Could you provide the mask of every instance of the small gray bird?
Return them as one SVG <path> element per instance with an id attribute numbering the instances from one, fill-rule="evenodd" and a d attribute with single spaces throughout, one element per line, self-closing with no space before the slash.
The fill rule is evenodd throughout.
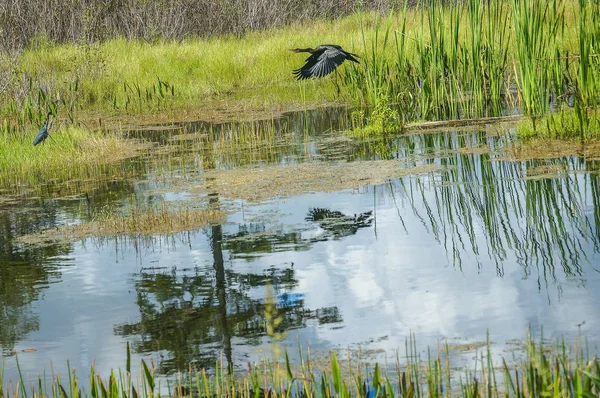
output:
<path id="1" fill-rule="evenodd" d="M 53 112 L 49 111 L 44 125 L 39 131 L 36 136 L 33 142 L 34 147 L 35 146 L 44 141 L 49 135 L 48 128 L 50 120 L 52 113 Z"/>

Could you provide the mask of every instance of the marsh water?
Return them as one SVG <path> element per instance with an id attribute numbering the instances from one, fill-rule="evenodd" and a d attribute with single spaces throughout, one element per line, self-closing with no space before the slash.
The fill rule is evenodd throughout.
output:
<path id="1" fill-rule="evenodd" d="M 84 376 L 93 362 L 101 374 L 125 365 L 126 343 L 130 342 L 135 359 L 152 358 L 160 374 L 169 375 L 192 366 L 210 368 L 221 358 L 239 370 L 271 349 L 272 339 L 266 333 L 264 311 L 270 285 L 283 320 L 280 330 L 287 333 L 280 344 L 288 346 L 293 359 L 298 342 L 315 350 L 343 349 L 400 350 L 413 331 L 421 350 L 445 340 L 458 346 L 485 341 L 488 329 L 495 350 L 500 354 L 525 337 L 529 327 L 534 335 L 573 338 L 580 331 L 594 344 L 600 341 L 600 189 L 598 162 L 576 156 L 516 161 L 506 154 L 515 137 L 510 128 L 485 127 L 439 132 L 417 132 L 367 139 L 344 134 L 348 110 L 335 108 L 292 113 L 263 122 L 219 124 L 189 123 L 130 131 L 130 135 L 156 143 L 147 154 L 122 162 L 128 177 L 44 187 L 32 195 L 11 196 L 7 190 L 0 205 L 0 340 L 7 378 L 17 379 L 17 357 L 22 373 L 34 376 L 51 368 L 65 372 L 67 361 Z M 257 169 L 305 164 L 338 164 L 386 159 L 408 169 L 422 165 L 438 165 L 437 169 L 385 179 L 385 183 L 332 191 L 329 186 L 286 194 L 284 186 L 275 186 L 255 199 L 195 189 L 219 179 L 218 172 L 207 179 L 206 170 Z M 37 245 L 20 243 L 19 237 L 59 226 L 87 222 L 100 212 L 137 206 L 148 208 L 168 202 L 217 207 L 228 213 L 224 223 L 169 235 L 125 235 Z"/>

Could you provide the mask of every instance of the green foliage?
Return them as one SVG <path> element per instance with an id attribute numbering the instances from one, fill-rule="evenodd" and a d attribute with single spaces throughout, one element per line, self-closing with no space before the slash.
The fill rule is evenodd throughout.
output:
<path id="1" fill-rule="evenodd" d="M 517 128 L 517 133 L 521 138 L 526 139 L 539 137 L 553 139 L 570 139 L 574 138 L 585 139 L 596 137 L 600 134 L 600 109 L 591 107 L 583 109 L 580 105 L 576 105 L 574 109 L 568 108 L 536 118 L 530 118 L 520 123 Z"/>
<path id="2" fill-rule="evenodd" d="M 369 116 L 365 118 L 363 110 L 357 110 L 352 112 L 352 128 L 350 131 L 351 134 L 364 136 L 390 134 L 391 133 L 397 133 L 403 129 L 403 121 L 398 111 L 391 106 L 385 96 L 381 95 L 380 96 Z"/>
<path id="3" fill-rule="evenodd" d="M 74 179 L 99 178 L 107 174 L 116 173 L 118 168 L 111 169 L 111 162 L 135 155 L 139 145 L 132 140 L 125 140 L 115 133 L 107 133 L 100 131 L 90 131 L 76 127 L 63 128 L 51 124 L 49 137 L 41 144 L 34 147 L 32 143 L 37 131 L 31 128 L 21 131 L 12 132 L 8 129 L 0 129 L 0 187 L 17 186 L 21 189 L 34 188 L 39 184 L 44 184 L 50 181 L 57 183 Z"/>
<path id="4" fill-rule="evenodd" d="M 232 376 L 223 371 L 222 364 L 217 363 L 215 375 L 209 377 L 205 369 L 198 371 L 190 370 L 188 386 L 180 375 L 169 384 L 168 396 L 179 398 L 187 396 L 256 398 L 264 396 L 289 397 L 297 393 L 316 398 L 375 397 L 447 398 L 458 397 L 470 398 L 529 397 L 597 397 L 600 393 L 600 364 L 597 358 L 588 355 L 583 345 L 585 341 L 580 337 L 571 347 L 560 341 L 550 348 L 528 338 L 523 349 L 523 358 L 510 364 L 503 358 L 497 368 L 493 362 L 489 337 L 483 350 L 476 352 L 474 368 L 451 368 L 448 358 L 453 354 L 446 344 L 434 357 L 428 349 L 428 359 L 424 361 L 419 357 L 414 337 L 407 340 L 405 357 L 397 354 L 395 367 L 383 368 L 376 364 L 370 367 L 356 358 L 349 358 L 348 370 L 342 367 L 335 352 L 330 352 L 330 365 L 321 368 L 300 350 L 301 360 L 297 377 L 293 377 L 289 359 L 285 364 L 289 372 L 281 372 L 283 364 L 269 359 L 248 368 L 248 373 Z M 140 376 L 136 378 L 128 372 L 111 371 L 107 380 L 102 378 L 92 365 L 89 377 L 89 396 L 81 386 L 75 371 L 70 372 L 68 389 L 64 388 L 59 375 L 52 378 L 49 391 L 44 387 L 46 383 L 40 376 L 37 389 L 32 383 L 29 390 L 22 384 L 5 383 L 0 372 L 0 397 L 81 398 L 122 398 L 131 397 L 150 398 L 161 395 L 157 389 L 157 378 L 154 367 L 141 360 Z"/>
<path id="5" fill-rule="evenodd" d="M 600 7 L 597 2 L 586 0 L 487 1 L 471 0 L 451 4 L 437 0 L 425 0 L 412 7 L 405 6 L 400 12 L 376 20 L 371 29 L 362 29 L 361 52 L 365 57 L 360 68 L 346 68 L 343 72 L 347 90 L 357 99 L 375 107 L 381 93 L 394 101 L 406 121 L 423 120 L 439 120 L 502 115 L 506 108 L 518 106 L 528 115 L 538 117 L 548 112 L 551 106 L 574 98 L 577 110 L 598 104 L 600 65 Z M 585 112 L 580 112 L 580 129 L 589 130 Z M 390 45 L 392 34 L 396 45 Z"/>
<path id="6" fill-rule="evenodd" d="M 327 102 L 334 100 L 338 89 L 343 98 L 374 107 L 383 95 L 396 105 L 406 121 L 500 115 L 507 106 L 520 105 L 529 114 L 538 116 L 547 111 L 551 101 L 560 101 L 573 94 L 583 106 L 593 104 L 598 92 L 600 24 L 598 3 L 591 0 L 480 1 L 468 0 L 454 4 L 437 0 L 423 0 L 414 6 L 405 1 L 400 8 L 386 14 L 361 12 L 333 21 L 315 21 L 236 36 L 176 41 L 158 40 L 152 42 L 117 39 L 91 44 L 57 45 L 41 40 L 17 55 L 1 54 L 0 61 L 7 74 L 0 74 L 0 87 L 6 87 L 0 99 L 0 111 L 13 129 L 39 124 L 49 106 L 59 106 L 61 115 L 76 121 L 75 113 L 83 110 L 137 112 L 195 105 L 212 98 L 228 97 L 265 106 L 284 103 Z M 304 47 L 332 41 L 361 56 L 361 64 L 344 63 L 335 75 L 324 79 L 296 82 L 290 74 L 305 59 L 288 51 L 289 47 Z"/>
<path id="7" fill-rule="evenodd" d="M 513 27 L 515 31 L 517 70 L 515 74 L 519 87 L 519 91 L 526 113 L 532 115 L 539 115 L 547 112 L 550 100 L 550 93 L 555 69 L 551 64 L 561 59 L 556 56 L 558 51 L 557 44 L 558 35 L 564 22 L 565 0 L 555 0 L 551 1 L 541 0 L 512 0 Z"/>
<path id="8" fill-rule="evenodd" d="M 427 0 L 409 8 L 406 1 L 402 11 L 387 17 L 383 23 L 378 21 L 370 32 L 363 32 L 363 52 L 369 56 L 364 60 L 364 68 L 345 69 L 346 81 L 351 87 L 351 92 L 361 93 L 359 98 L 374 106 L 381 92 L 397 103 L 406 120 L 419 120 L 473 117 L 499 113 L 506 104 L 506 97 L 509 93 L 510 77 L 508 73 L 509 57 L 511 46 L 508 14 L 510 10 L 506 2 L 500 1 L 483 2 L 472 0 L 450 5 L 438 0 Z M 395 48 L 390 45 L 389 33 L 393 33 Z"/>
<path id="9" fill-rule="evenodd" d="M 0 95 L 0 114 L 14 125 L 14 119 L 32 116 L 28 122 L 37 125 L 45 114 L 48 102 L 56 102 L 61 106 L 60 113 L 62 117 L 79 111 L 130 112 L 150 111 L 197 104 L 216 97 L 227 96 L 231 99 L 255 100 L 262 104 L 273 96 L 272 103 L 284 101 L 298 103 L 300 88 L 308 87 L 306 100 L 331 101 L 334 97 L 334 86 L 322 81 L 296 82 L 290 72 L 304 62 L 304 57 L 290 53 L 288 47 L 304 47 L 322 42 L 335 42 L 351 50 L 353 37 L 357 37 L 359 29 L 355 22 L 359 16 L 353 16 L 332 26 L 326 22 L 314 22 L 308 26 L 295 25 L 266 32 L 254 32 L 242 37 L 222 37 L 207 39 L 190 39 L 179 42 L 159 41 L 152 43 L 115 39 L 96 44 L 62 45 L 43 43 L 14 55 L 0 54 L 0 64 L 7 69 L 7 76 L 0 75 L 0 86 L 5 88 Z M 37 101 L 40 92 L 46 97 L 45 101 Z M 252 90 L 253 96 L 247 97 L 248 90 Z"/>

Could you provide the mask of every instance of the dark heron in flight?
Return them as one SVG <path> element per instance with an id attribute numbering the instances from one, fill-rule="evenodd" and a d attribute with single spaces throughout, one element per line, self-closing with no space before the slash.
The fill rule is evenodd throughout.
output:
<path id="1" fill-rule="evenodd" d="M 303 52 L 307 52 L 311 54 L 306 60 L 305 65 L 301 68 L 294 70 L 293 73 L 299 80 L 324 77 L 332 72 L 347 59 L 354 62 L 359 63 L 356 54 L 350 53 L 344 50 L 339 45 L 328 44 L 324 45 L 320 45 L 314 49 L 312 48 L 297 48 L 290 50 L 297 53 Z"/>
<path id="2" fill-rule="evenodd" d="M 33 142 L 34 147 L 35 146 L 44 141 L 49 135 L 48 128 L 50 120 L 52 113 L 50 110 L 47 114 L 47 117 L 44 126 L 40 129 L 35 138 Z"/>

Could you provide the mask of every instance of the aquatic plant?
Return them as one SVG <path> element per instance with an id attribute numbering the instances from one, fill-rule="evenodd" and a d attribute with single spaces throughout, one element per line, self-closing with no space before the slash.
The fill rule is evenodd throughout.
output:
<path id="1" fill-rule="evenodd" d="M 599 102 L 592 98 L 597 91 L 598 61 L 598 5 L 588 0 L 575 1 L 565 0 L 528 2 L 519 0 L 482 2 L 473 0 L 450 4 L 434 0 L 427 0 L 410 7 L 405 4 L 401 12 L 377 19 L 370 31 L 362 31 L 362 53 L 368 54 L 364 67 L 345 71 L 345 82 L 351 95 L 374 106 L 380 91 L 392 99 L 390 105 L 397 109 L 407 121 L 420 120 L 441 120 L 502 115 L 507 108 L 518 107 L 531 116 L 535 126 L 536 117 L 547 113 L 552 105 L 575 101 L 576 111 L 591 106 Z M 579 113 L 581 128 L 587 126 L 586 111 Z M 396 44 L 395 48 L 389 45 L 388 35 L 393 32 Z"/>
<path id="2" fill-rule="evenodd" d="M 364 110 L 354 110 L 351 116 L 353 126 L 350 132 L 353 135 L 365 136 L 395 133 L 402 131 L 404 124 L 397 110 L 391 107 L 388 100 L 384 95 L 380 95 L 373 109 L 368 117 L 364 117 Z"/>
<path id="3" fill-rule="evenodd" d="M 508 6 L 505 2 L 481 2 L 469 0 L 451 6 L 436 0 L 427 0 L 410 7 L 406 1 L 402 10 L 383 19 L 383 23 L 376 23 L 371 32 L 363 33 L 363 52 L 369 53 L 368 64 L 364 69 L 359 68 L 347 72 L 346 82 L 352 87 L 350 91 L 362 93 L 360 97 L 374 106 L 379 91 L 388 96 L 407 120 L 446 119 L 450 118 L 483 116 L 489 114 L 498 114 L 506 105 L 508 58 L 510 48 Z M 390 48 L 387 37 L 392 31 L 396 48 Z M 383 39 L 379 40 L 379 31 Z"/>
<path id="4" fill-rule="evenodd" d="M 546 112 L 550 103 L 550 94 L 552 85 L 554 68 L 549 64 L 556 62 L 554 58 L 558 50 L 557 45 L 558 34 L 564 26 L 565 0 L 544 1 L 538 0 L 533 1 L 511 0 L 514 32 L 514 36 L 516 43 L 516 59 L 518 63 L 518 71 L 515 75 L 519 88 L 519 92 L 526 113 L 535 116 Z"/>
<path id="5" fill-rule="evenodd" d="M 552 113 L 539 117 L 534 120 L 530 119 L 520 122 L 517 127 L 517 134 L 523 139 L 536 138 L 559 139 L 567 139 L 572 138 L 587 139 L 597 137 L 600 130 L 600 110 L 596 107 L 586 107 L 578 105 L 574 108 L 562 108 L 559 112 Z"/>
<path id="6" fill-rule="evenodd" d="M 589 108 L 593 107 L 597 108 L 600 100 L 600 59 L 598 59 L 600 48 L 600 3 L 585 0 L 579 0 L 579 67 L 576 81 L 577 89 L 575 93 L 575 110 L 579 124 L 579 132 L 582 139 L 591 133 L 596 135 L 600 130 L 597 125 L 597 118 L 590 118 L 590 113 Z"/>
<path id="7" fill-rule="evenodd" d="M 204 369 L 195 369 L 191 366 L 177 377 L 166 381 L 167 387 L 161 386 L 163 379 L 158 376 L 152 362 L 140 361 L 139 376 L 133 376 L 129 343 L 127 349 L 126 365 L 123 370 L 112 370 L 108 376 L 103 377 L 91 366 L 88 393 L 73 368 L 65 379 L 59 374 L 53 375 L 50 384 L 39 375 L 37 382 L 26 383 L 23 375 L 14 383 L 6 383 L 0 374 L 0 398 L 30 397 L 55 398 L 100 397 L 105 398 L 138 397 L 147 398 L 164 395 L 175 397 L 238 397 L 243 398 L 304 396 L 309 397 L 393 397 L 397 396 L 417 398 L 432 397 L 455 397 L 474 398 L 567 396 L 581 398 L 598 396 L 600 392 L 600 362 L 589 351 L 582 337 L 569 346 L 563 339 L 548 347 L 542 338 L 538 344 L 528 337 L 524 345 L 522 359 L 501 359 L 501 363 L 494 363 L 491 350 L 492 344 L 489 340 L 476 350 L 474 368 L 452 369 L 449 359 L 453 349 L 445 342 L 434 355 L 429 348 L 425 359 L 418 353 L 415 336 L 410 336 L 405 345 L 405 356 L 397 355 L 393 366 L 364 363 L 359 356 L 348 353 L 347 364 L 337 357 L 343 354 L 331 351 L 327 365 L 315 359 L 314 354 L 299 347 L 300 363 L 292 363 L 286 350 L 282 361 L 265 357 L 261 363 L 248 364 L 247 372 L 231 374 L 220 360 L 216 362 L 213 376 Z"/>

